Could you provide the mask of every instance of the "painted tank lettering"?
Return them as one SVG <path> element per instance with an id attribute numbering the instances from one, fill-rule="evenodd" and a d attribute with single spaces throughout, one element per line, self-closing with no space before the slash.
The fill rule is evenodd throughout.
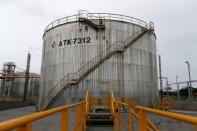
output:
<path id="1" fill-rule="evenodd" d="M 67 42 L 67 40 L 63 40 L 64 44 L 65 46 Z"/>
<path id="2" fill-rule="evenodd" d="M 60 39 L 58 46 L 59 47 L 66 46 L 67 45 L 78 44 L 87 43 L 91 43 L 91 38 L 89 37 L 79 37 L 79 38 L 65 39 L 61 41 Z M 56 47 L 56 43 L 54 40 L 51 46 L 53 47 L 51 48 L 54 48 Z"/>
<path id="3" fill-rule="evenodd" d="M 71 41 L 73 40 L 69 39 L 67 41 L 67 45 L 71 45 Z"/>
<path id="4" fill-rule="evenodd" d="M 73 40 L 73 44 L 75 44 L 77 40 L 77 38 L 74 38 Z"/>
<path id="5" fill-rule="evenodd" d="M 52 47 L 53 49 L 56 45 L 55 40 L 52 44 Z"/>
<path id="6" fill-rule="evenodd" d="M 87 39 L 86 43 L 90 43 L 90 37 L 87 37 Z"/>
<path id="7" fill-rule="evenodd" d="M 78 43 L 81 44 L 82 42 L 82 38 L 78 38 Z"/>
<path id="8" fill-rule="evenodd" d="M 60 46 L 58 47 L 62 46 L 62 41 L 60 41 L 58 46 Z"/>

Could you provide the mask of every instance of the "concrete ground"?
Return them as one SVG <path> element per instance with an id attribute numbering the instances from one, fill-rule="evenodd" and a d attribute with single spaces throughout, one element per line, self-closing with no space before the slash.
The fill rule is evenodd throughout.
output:
<path id="1" fill-rule="evenodd" d="M 151 114 L 149 114 L 149 118 L 159 127 L 160 131 L 194 131 L 194 129 L 192 125 L 182 122 L 169 119 L 163 117 L 159 117 Z M 52 131 L 59 130 L 60 120 L 60 113 L 56 113 L 46 118 L 44 118 L 33 123 L 33 130 L 40 131 Z M 17 109 L 1 110 L 0 113 L 0 122 L 28 114 L 36 112 L 35 111 L 35 107 L 33 106 L 28 106 L 30 107 L 16 108 Z M 112 131 L 112 127 L 108 126 L 100 125 L 101 126 L 96 126 L 88 127 L 87 130 L 90 131 Z M 73 128 L 75 124 L 75 110 L 71 110 L 70 112 L 69 110 L 69 127 L 70 127 L 69 131 L 71 131 Z M 191 112 L 179 111 L 175 110 L 174 112 L 177 112 L 195 116 L 197 116 L 197 112 Z M 133 130 L 138 130 L 138 120 L 134 119 L 133 120 Z M 123 120 L 124 119 L 127 123 L 128 121 L 128 114 L 126 113 L 122 113 L 121 115 Z M 120 131 L 124 131 L 129 130 L 122 126 Z"/>
<path id="2" fill-rule="evenodd" d="M 11 119 L 16 118 L 20 116 L 26 115 L 32 113 L 36 112 L 35 111 L 35 106 L 27 106 L 25 107 L 17 108 L 5 110 L 0 110 L 0 122 Z"/>

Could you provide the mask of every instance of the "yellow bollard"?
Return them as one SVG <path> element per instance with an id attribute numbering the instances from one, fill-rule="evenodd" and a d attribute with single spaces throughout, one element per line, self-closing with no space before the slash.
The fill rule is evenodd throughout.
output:
<path id="1" fill-rule="evenodd" d="M 68 110 L 66 109 L 62 111 L 61 118 L 61 131 L 68 131 Z"/>
<path id="2" fill-rule="evenodd" d="M 32 125 L 33 124 L 29 123 L 16 129 L 16 131 L 32 131 Z"/>
<path id="3" fill-rule="evenodd" d="M 147 112 L 143 110 L 139 110 L 139 131 L 147 131 Z"/>

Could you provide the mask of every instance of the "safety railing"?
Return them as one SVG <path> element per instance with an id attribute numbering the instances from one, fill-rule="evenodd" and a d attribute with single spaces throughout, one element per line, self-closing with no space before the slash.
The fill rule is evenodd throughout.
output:
<path id="1" fill-rule="evenodd" d="M 114 97 L 113 91 L 110 91 L 109 94 L 109 99 L 110 103 L 109 101 L 110 107 L 110 112 L 114 114 L 115 111 L 113 110 L 115 109 L 114 106 L 114 100 L 115 102 Z"/>
<path id="2" fill-rule="evenodd" d="M 110 109 L 111 111 L 114 115 L 114 123 L 113 127 L 114 131 L 120 131 L 122 125 L 125 128 L 129 129 L 129 131 L 132 131 L 133 127 L 133 119 L 132 121 L 133 117 L 134 117 L 139 120 L 138 111 L 134 104 L 130 104 L 123 102 L 120 101 L 115 99 L 113 93 L 113 91 L 110 91 Z M 128 123 L 126 122 L 122 119 L 120 113 L 121 115 L 121 110 L 123 107 L 127 109 L 129 117 L 129 121 Z M 150 131 L 159 131 L 159 130 L 154 124 L 154 123 L 149 120 L 147 120 L 147 129 Z"/>
<path id="3" fill-rule="evenodd" d="M 147 115 L 148 113 L 152 113 L 157 115 L 162 116 L 173 119 L 184 122 L 189 123 L 194 125 L 194 127 L 195 131 L 197 131 L 197 117 L 194 117 L 180 114 L 164 111 L 159 110 L 155 109 L 153 109 L 145 107 L 140 106 L 136 106 L 137 109 L 139 109 L 139 129 L 140 131 L 144 131 L 147 130 L 148 125 L 147 122 L 148 122 L 147 119 Z"/>
<path id="4" fill-rule="evenodd" d="M 105 13 L 89 13 L 89 12 L 85 10 L 81 10 L 78 12 L 80 13 L 75 15 L 69 16 L 62 18 L 56 20 L 51 23 L 46 27 L 44 32 L 46 32 L 51 29 L 57 26 L 67 23 L 71 22 L 78 21 L 79 18 L 96 19 L 103 19 L 114 20 L 127 22 L 141 26 L 145 28 L 147 28 L 147 26 L 148 26 L 146 22 L 136 18 L 124 15 L 117 14 Z"/>
<path id="5" fill-rule="evenodd" d="M 3 122 L 0 123 L 0 131 L 6 131 L 14 129 L 16 129 L 16 131 L 31 131 L 32 129 L 32 123 L 40 119 L 47 117 L 56 113 L 61 113 L 60 126 L 60 130 L 63 131 L 67 131 L 69 130 L 69 126 L 68 121 L 69 121 L 68 116 L 68 110 L 72 108 L 76 108 L 76 122 L 75 120 L 76 125 L 74 127 L 73 131 L 84 131 L 86 128 L 86 114 L 89 110 L 88 109 L 88 104 L 89 94 L 87 91 L 86 95 L 85 100 L 81 102 L 73 104 L 71 104 L 56 108 L 32 114 L 24 116 L 14 119 Z"/>
<path id="6" fill-rule="evenodd" d="M 150 113 L 169 118 L 180 121 L 188 123 L 195 125 L 194 126 L 195 131 L 197 131 L 197 117 L 194 117 L 180 114 L 164 111 L 159 110 L 145 107 L 139 106 L 134 102 L 131 102 L 130 104 L 117 100 L 112 97 L 113 96 L 113 92 L 111 90 L 110 95 L 111 93 L 110 104 L 110 109 L 113 108 L 114 108 L 114 131 L 120 131 L 122 125 L 123 126 L 129 129 L 129 131 L 132 131 L 133 127 L 132 120 L 133 116 L 137 119 L 139 120 L 139 131 L 147 131 L 145 130 L 154 131 L 159 131 L 159 129 L 152 121 L 147 118 L 147 114 Z M 129 121 L 128 123 L 124 121 L 121 117 L 120 113 L 121 109 L 123 106 L 127 109 L 129 116 Z"/>
<path id="7" fill-rule="evenodd" d="M 40 109 L 45 109 L 48 104 L 63 88 L 64 87 L 73 80 L 77 81 L 77 82 L 83 79 L 83 78 L 89 70 L 93 70 L 93 68 L 99 66 L 100 62 L 101 63 L 114 54 L 115 52 L 120 51 L 124 51 L 125 47 L 126 48 L 136 40 L 142 35 L 149 30 L 153 30 L 154 29 L 150 26 L 148 30 L 140 30 L 132 35 L 132 36 L 123 41 L 117 41 L 109 47 L 104 50 L 91 60 L 78 69 L 77 72 L 68 74 L 52 88 L 49 92 L 41 102 L 40 105 Z"/>
<path id="8" fill-rule="evenodd" d="M 120 131 L 120 128 L 122 124 L 124 127 L 129 129 L 129 131 L 132 131 L 133 125 L 132 123 L 133 115 L 138 121 L 139 119 L 140 118 L 138 112 L 139 114 L 139 112 L 136 107 L 134 107 L 131 105 L 124 102 L 118 101 L 115 100 L 114 102 L 114 106 L 117 110 L 117 116 L 116 114 L 118 121 L 117 119 L 118 123 L 115 127 L 119 129 L 117 130 Z M 122 107 L 124 106 L 125 109 L 126 107 L 129 115 L 129 123 L 127 123 L 122 119 L 120 114 L 121 108 Z M 152 131 L 159 131 L 159 130 L 156 126 L 151 120 L 147 119 L 147 129 L 145 130 Z"/>

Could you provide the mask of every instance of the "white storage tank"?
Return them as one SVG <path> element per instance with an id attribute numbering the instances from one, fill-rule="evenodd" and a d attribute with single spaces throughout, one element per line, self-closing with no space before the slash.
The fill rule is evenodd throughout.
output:
<path id="1" fill-rule="evenodd" d="M 150 25 L 145 22 L 135 18 L 123 15 L 104 13 L 90 13 L 82 11 L 79 14 L 59 19 L 51 23 L 45 30 L 43 37 L 43 47 L 42 58 L 41 77 L 40 100 L 40 108 L 44 108 L 50 104 L 53 106 L 63 104 L 83 98 L 86 90 L 88 90 L 95 96 L 104 96 L 112 89 L 117 97 L 127 98 L 128 97 L 133 99 L 142 104 L 151 106 L 158 97 L 157 78 L 156 49 L 156 37 L 153 28 L 153 24 Z M 121 46 L 123 50 L 113 51 Z M 65 84 L 66 87 L 63 91 L 61 90 Z M 152 28 L 152 31 L 147 31 L 145 30 Z M 55 101 L 53 101 L 53 97 L 57 97 Z M 57 93 L 61 91 L 64 93 L 59 94 Z M 71 84 L 72 80 L 75 84 Z M 73 81 L 76 79 L 76 83 Z"/>
<path id="2" fill-rule="evenodd" d="M 29 73 L 29 79 L 27 95 L 27 100 L 32 100 L 37 103 L 39 94 L 40 79 L 40 75 L 39 75 L 35 73 Z M 25 77 L 25 72 L 16 72 L 15 75 L 14 83 L 13 88 L 11 92 L 11 97 L 15 98 L 16 99 L 23 99 L 24 93 Z"/>

